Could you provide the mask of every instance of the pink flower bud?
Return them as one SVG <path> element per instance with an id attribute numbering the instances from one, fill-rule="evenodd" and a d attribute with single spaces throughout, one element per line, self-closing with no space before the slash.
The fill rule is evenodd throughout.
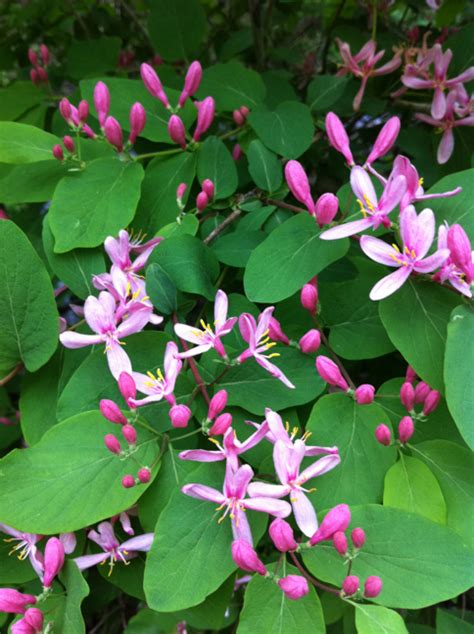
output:
<path id="1" fill-rule="evenodd" d="M 41 610 L 37 608 L 30 608 L 25 611 L 24 621 L 33 628 L 34 632 L 42 632 L 44 620 L 43 614 Z"/>
<path id="2" fill-rule="evenodd" d="M 55 146 L 54 144 L 52 151 L 53 155 L 57 160 L 62 161 L 64 160 L 64 154 L 61 145 L 57 144 Z"/>
<path id="3" fill-rule="evenodd" d="M 236 125 L 240 127 L 244 125 L 245 123 L 245 118 L 239 110 L 234 110 L 232 115 L 234 121 Z"/>
<path id="4" fill-rule="evenodd" d="M 427 416 L 435 410 L 438 406 L 441 398 L 441 393 L 436 390 L 431 390 L 427 396 L 424 402 L 423 411 L 423 415 Z"/>
<path id="5" fill-rule="evenodd" d="M 448 229 L 447 239 L 447 243 L 451 253 L 451 257 L 456 266 L 462 270 L 466 274 L 468 283 L 472 281 L 473 270 L 472 257 L 472 251 L 470 241 L 462 226 L 458 224 L 454 224 Z"/>
<path id="6" fill-rule="evenodd" d="M 75 151 L 75 145 L 73 140 L 71 136 L 67 135 L 63 137 L 63 143 L 67 151 L 71 153 L 72 155 Z"/>
<path id="7" fill-rule="evenodd" d="M 364 596 L 367 598 L 373 598 L 377 597 L 380 593 L 382 589 L 382 581 L 380 577 L 376 576 L 370 576 L 365 580 L 364 591 Z"/>
<path id="8" fill-rule="evenodd" d="M 119 377 L 118 386 L 122 396 L 127 404 L 128 404 L 129 399 L 135 399 L 137 391 L 135 381 L 131 375 L 126 372 L 122 372 Z"/>
<path id="9" fill-rule="evenodd" d="M 358 591 L 360 583 L 359 578 L 354 575 L 350 575 L 345 578 L 342 585 L 342 589 L 345 595 L 350 596 L 354 595 Z"/>
<path id="10" fill-rule="evenodd" d="M 287 345 L 289 344 L 289 340 L 285 333 L 282 330 L 280 322 L 274 317 L 270 317 L 269 324 L 268 323 L 269 335 L 273 341 L 277 341 Z M 261 313 L 260 315 L 260 316 L 264 313 Z"/>
<path id="11" fill-rule="evenodd" d="M 197 118 L 197 123 L 193 138 L 195 141 L 199 141 L 203 133 L 207 132 L 213 121 L 215 113 L 215 100 L 211 97 L 206 97 L 203 101 L 194 103 L 198 111 Z"/>
<path id="12" fill-rule="evenodd" d="M 99 404 L 99 408 L 103 417 L 111 422 L 124 425 L 128 423 L 127 418 L 123 415 L 118 406 L 114 401 L 107 399 L 102 399 Z"/>
<path id="13" fill-rule="evenodd" d="M 182 200 L 187 189 L 187 184 L 185 183 L 180 183 L 177 188 L 176 196 L 178 201 L 180 201 Z"/>
<path id="14" fill-rule="evenodd" d="M 138 135 L 139 136 L 143 130 L 145 126 L 146 122 L 146 113 L 145 109 L 141 103 L 135 102 L 131 108 L 129 117 L 131 130 L 130 129 L 129 141 L 132 146 L 135 142 Z"/>
<path id="15" fill-rule="evenodd" d="M 109 113 L 110 109 L 110 94 L 109 90 L 107 86 L 104 82 L 100 81 L 95 85 L 93 99 L 95 108 L 98 116 L 99 124 L 102 129 Z"/>
<path id="16" fill-rule="evenodd" d="M 293 530 L 289 523 L 282 519 L 277 518 L 270 523 L 269 534 L 275 546 L 280 552 L 295 551 L 298 546 L 295 540 Z"/>
<path id="17" fill-rule="evenodd" d="M 209 404 L 208 412 L 207 416 L 209 420 L 212 420 L 225 409 L 227 404 L 228 396 L 227 390 L 223 389 L 214 394 Z"/>
<path id="18" fill-rule="evenodd" d="M 149 64 L 143 63 L 140 68 L 140 72 L 142 80 L 146 88 L 150 93 L 151 95 L 160 100 L 165 107 L 168 108 L 169 104 L 168 98 L 159 79 L 157 74 L 153 68 Z"/>
<path id="19" fill-rule="evenodd" d="M 48 75 L 47 71 L 43 68 L 41 67 L 37 67 L 36 70 L 38 77 L 39 81 L 46 83 L 48 82 Z"/>
<path id="20" fill-rule="evenodd" d="M 118 121 L 113 117 L 109 116 L 105 121 L 104 128 L 104 133 L 107 140 L 111 145 L 115 146 L 118 151 L 121 152 L 123 148 L 123 139 L 122 130 Z"/>
<path id="21" fill-rule="evenodd" d="M 306 206 L 308 210 L 311 214 L 315 214 L 315 205 L 311 195 L 310 187 L 307 175 L 302 166 L 297 160 L 290 160 L 285 166 L 285 178 L 289 188 L 295 198 Z"/>
<path id="22" fill-rule="evenodd" d="M 315 206 L 315 213 L 317 221 L 320 227 L 331 223 L 337 214 L 339 203 L 337 196 L 331 193 L 326 193 L 321 196 L 318 199 Z"/>
<path id="23" fill-rule="evenodd" d="M 31 69 L 29 75 L 30 73 L 30 78 L 32 82 L 35 86 L 38 86 L 40 82 L 39 76 L 37 70 L 35 69 Z"/>
<path id="24" fill-rule="evenodd" d="M 390 446 L 391 442 L 391 432 L 388 426 L 384 424 L 382 424 L 376 427 L 375 434 L 376 439 L 379 443 L 385 446 Z"/>
<path id="25" fill-rule="evenodd" d="M 337 386 L 346 391 L 349 387 L 342 375 L 337 365 L 332 360 L 325 356 L 321 355 L 316 358 L 316 368 L 322 379 L 330 385 Z"/>
<path id="26" fill-rule="evenodd" d="M 430 386 L 426 382 L 422 381 L 416 385 L 414 393 L 415 401 L 418 404 L 424 402 L 424 401 L 431 390 Z"/>
<path id="27" fill-rule="evenodd" d="M 412 384 L 406 380 L 403 384 L 400 390 L 400 399 L 403 405 L 408 412 L 410 412 L 413 410 L 415 402 L 415 391 Z"/>
<path id="28" fill-rule="evenodd" d="M 407 368 L 405 379 L 408 382 L 413 383 L 413 382 L 417 377 L 417 375 L 412 367 L 409 365 Z"/>
<path id="29" fill-rule="evenodd" d="M 8 220 L 9 218 L 9 217 L 6 213 L 4 209 L 0 207 L 0 220 Z"/>
<path id="30" fill-rule="evenodd" d="M 314 314 L 316 313 L 318 302 L 318 294 L 317 283 L 309 282 L 303 286 L 300 296 L 300 300 L 303 307 L 311 313 Z"/>
<path id="31" fill-rule="evenodd" d="M 202 76 L 202 69 L 201 64 L 197 61 L 191 62 L 191 64 L 186 74 L 183 90 L 179 98 L 179 102 L 178 103 L 180 107 L 183 107 L 188 97 L 193 96 L 197 91 L 201 82 Z"/>
<path id="32" fill-rule="evenodd" d="M 308 594 L 309 590 L 308 584 L 307 580 L 303 577 L 299 575 L 289 575 L 282 578 L 278 581 L 278 585 L 284 593 L 286 597 L 292 600 L 297 600 L 304 596 Z"/>
<path id="33" fill-rule="evenodd" d="M 34 50 L 33 48 L 29 48 L 28 51 L 28 58 L 30 62 L 33 66 L 37 66 L 38 64 L 38 58 L 37 54 Z"/>
<path id="34" fill-rule="evenodd" d="M 358 549 L 362 548 L 365 543 L 366 539 L 365 533 L 363 529 L 359 527 L 352 529 L 351 536 L 351 538 L 354 546 Z"/>
<path id="35" fill-rule="evenodd" d="M 414 432 L 414 424 L 412 418 L 409 416 L 404 416 L 401 420 L 398 426 L 398 434 L 400 442 L 405 443 L 409 441 L 412 436 Z"/>
<path id="36" fill-rule="evenodd" d="M 206 193 L 209 199 L 213 199 L 215 191 L 215 186 L 212 180 L 208 179 L 206 179 L 202 182 L 201 186 L 202 190 Z"/>
<path id="37" fill-rule="evenodd" d="M 183 404 L 178 405 L 174 405 L 169 411 L 169 416 L 171 420 L 172 426 L 176 428 L 181 428 L 186 427 L 192 415 L 192 413 L 189 407 Z"/>
<path id="38" fill-rule="evenodd" d="M 351 520 L 351 515 L 349 506 L 345 504 L 340 504 L 331 509 L 326 515 L 319 527 L 310 540 L 310 544 L 313 546 L 322 541 L 332 538 L 335 533 L 343 533 L 347 528 Z"/>
<path id="39" fill-rule="evenodd" d="M 151 473 L 150 469 L 146 468 L 141 468 L 138 472 L 137 476 L 140 482 L 144 484 L 149 482 L 151 478 Z"/>
<path id="40" fill-rule="evenodd" d="M 232 417 L 230 413 L 224 413 L 219 415 L 216 419 L 214 423 L 208 432 L 210 436 L 219 435 L 224 435 L 227 430 L 231 427 L 232 423 Z"/>
<path id="41" fill-rule="evenodd" d="M 72 108 L 70 103 L 68 99 L 66 98 L 62 98 L 59 104 L 59 110 L 61 115 L 65 121 L 69 124 L 72 122 Z"/>
<path id="42" fill-rule="evenodd" d="M 137 437 L 137 433 L 135 429 L 132 425 L 128 424 L 126 424 L 122 426 L 122 433 L 124 438 L 129 445 L 135 445 L 136 443 Z"/>
<path id="43" fill-rule="evenodd" d="M 36 596 L 21 593 L 15 589 L 5 588 L 0 588 L 0 612 L 24 614 L 27 604 L 36 604 Z"/>
<path id="44" fill-rule="evenodd" d="M 51 587 L 53 581 L 64 565 L 64 549 L 62 544 L 58 538 L 52 537 L 46 543 L 44 554 L 44 569 L 43 586 L 47 588 Z"/>
<path id="45" fill-rule="evenodd" d="M 373 403 L 375 391 L 375 387 L 369 384 L 361 384 L 355 391 L 355 401 L 360 405 L 369 404 Z"/>
<path id="46" fill-rule="evenodd" d="M 337 115 L 330 111 L 327 115 L 325 120 L 326 130 L 331 146 L 343 155 L 349 165 L 354 165 L 353 157 L 350 148 L 349 138 L 343 124 Z"/>
<path id="47" fill-rule="evenodd" d="M 136 482 L 135 483 L 135 478 L 131 475 L 124 475 L 122 479 L 122 486 L 125 488 L 131 488 L 135 486 Z"/>
<path id="48" fill-rule="evenodd" d="M 232 151 L 232 157 L 234 161 L 238 161 L 242 156 L 243 153 L 242 152 L 241 146 L 237 143 L 236 143 L 233 148 Z"/>
<path id="49" fill-rule="evenodd" d="M 243 106 L 240 107 L 239 110 L 244 117 L 247 118 L 250 112 L 249 108 L 248 107 L 243 105 Z"/>
<path id="50" fill-rule="evenodd" d="M 117 438 L 113 435 L 111 434 L 107 434 L 104 438 L 104 442 L 108 450 L 113 453 L 117 455 L 121 453 L 121 447 L 120 443 Z"/>
<path id="51" fill-rule="evenodd" d="M 342 556 L 346 555 L 348 548 L 348 543 L 346 535 L 343 531 L 338 531 L 333 534 L 332 540 L 335 550 Z"/>
<path id="52" fill-rule="evenodd" d="M 49 64 L 50 60 L 50 55 L 48 47 L 44 44 L 40 44 L 40 51 L 43 63 L 46 68 Z"/>
<path id="53" fill-rule="evenodd" d="M 367 159 L 367 164 L 370 164 L 374 162 L 379 158 L 387 154 L 394 144 L 398 136 L 400 129 L 400 119 L 394 115 L 384 124 L 377 137 L 373 147 Z"/>
<path id="54" fill-rule="evenodd" d="M 241 569 L 250 572 L 256 572 L 263 576 L 267 573 L 267 570 L 255 551 L 249 543 L 241 539 L 233 540 L 231 548 L 233 560 Z"/>
<path id="55" fill-rule="evenodd" d="M 311 329 L 302 337 L 299 342 L 299 346 L 302 352 L 306 354 L 310 354 L 315 352 L 319 349 L 321 341 L 321 336 L 319 331 L 315 329 Z"/>
<path id="56" fill-rule="evenodd" d="M 84 123 L 87 119 L 89 115 L 89 105 L 87 101 L 85 100 L 81 100 L 78 105 L 78 112 L 79 122 Z"/>
<path id="57" fill-rule="evenodd" d="M 209 202 L 209 199 L 207 195 L 204 191 L 202 191 L 197 195 L 196 200 L 196 206 L 199 212 L 202 212 L 207 206 Z"/>
<path id="58" fill-rule="evenodd" d="M 186 133 L 184 125 L 181 119 L 178 115 L 173 114 L 170 118 L 168 124 L 168 133 L 170 137 L 173 142 L 179 145 L 184 149 L 186 148 Z"/>
<path id="59" fill-rule="evenodd" d="M 23 618 L 12 624 L 12 625 L 10 630 L 11 634 L 35 634 L 36 630 L 32 626 L 28 624 L 24 618 Z"/>

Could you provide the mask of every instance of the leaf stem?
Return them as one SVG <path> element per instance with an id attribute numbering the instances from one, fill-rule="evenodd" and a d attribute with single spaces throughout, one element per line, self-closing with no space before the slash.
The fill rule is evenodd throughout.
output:
<path id="1" fill-rule="evenodd" d="M 340 591 L 319 581 L 310 575 L 305 569 L 299 561 L 297 557 L 294 553 L 290 551 L 289 553 L 292 560 L 295 565 L 305 578 L 309 581 L 316 587 L 333 594 L 336 596 L 340 596 Z"/>
<path id="2" fill-rule="evenodd" d="M 133 159 L 136 161 L 138 161 L 153 157 L 169 155 L 181 152 L 184 151 L 180 148 L 178 149 L 173 149 L 155 152 L 146 153 L 138 155 Z"/>

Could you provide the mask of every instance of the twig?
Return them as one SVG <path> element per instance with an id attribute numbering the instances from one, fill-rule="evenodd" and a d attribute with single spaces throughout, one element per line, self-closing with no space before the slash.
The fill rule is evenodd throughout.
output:
<path id="1" fill-rule="evenodd" d="M 18 363 L 13 370 L 2 379 L 0 381 L 0 387 L 2 387 L 7 384 L 10 380 L 14 378 L 23 367 L 23 363 Z"/>
<path id="2" fill-rule="evenodd" d="M 308 213 L 308 210 L 303 208 L 298 207 L 275 199 L 267 198 L 264 201 L 270 205 L 274 205 L 280 208 L 286 209 L 299 213 L 303 212 L 304 213 Z"/>
<path id="3" fill-rule="evenodd" d="M 206 386 L 199 372 L 197 365 L 192 357 L 188 357 L 187 360 L 192 373 L 197 385 L 200 389 L 201 393 L 208 404 L 210 403 L 210 398 L 207 392 Z M 189 349 L 186 342 L 182 339 L 178 337 L 185 351 Z M 172 318 L 174 324 L 178 323 L 178 321 L 176 313 L 173 313 Z"/>
<path id="4" fill-rule="evenodd" d="M 295 565 L 302 574 L 306 578 L 315 586 L 319 588 L 340 597 L 340 591 L 319 581 L 310 575 L 303 567 L 294 553 L 290 551 L 289 554 Z"/>
<path id="5" fill-rule="evenodd" d="M 204 244 L 208 244 L 215 238 L 229 225 L 240 216 L 242 212 L 241 209 L 237 208 L 220 224 L 203 240 Z"/>

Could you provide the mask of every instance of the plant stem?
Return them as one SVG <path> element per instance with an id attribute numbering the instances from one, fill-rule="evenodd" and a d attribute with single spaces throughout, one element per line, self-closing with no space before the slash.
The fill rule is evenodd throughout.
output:
<path id="1" fill-rule="evenodd" d="M 178 149 L 174 149 L 155 152 L 145 153 L 146 154 L 137 155 L 134 160 L 137 161 L 152 157 L 169 155 L 184 151 L 180 148 Z"/>
<path id="2" fill-rule="evenodd" d="M 0 381 L 0 387 L 2 387 L 7 384 L 10 380 L 14 378 L 23 367 L 23 363 L 18 363 L 13 370 L 2 379 Z"/>
<path id="3" fill-rule="evenodd" d="M 233 212 L 206 237 L 202 242 L 207 245 L 213 240 L 228 226 L 241 215 L 242 211 L 237 207 Z"/>
<path id="4" fill-rule="evenodd" d="M 295 565 L 305 578 L 309 581 L 316 587 L 333 594 L 340 597 L 340 593 L 337 589 L 322 583 L 310 575 L 304 568 L 294 553 L 290 551 L 289 553 L 292 560 Z"/>
<path id="5" fill-rule="evenodd" d="M 303 212 L 304 213 L 308 213 L 308 210 L 303 208 L 298 207 L 281 201 L 269 198 L 266 198 L 264 202 L 268 203 L 270 205 L 274 205 L 280 208 L 286 209 L 299 213 Z"/>
<path id="6" fill-rule="evenodd" d="M 378 12 L 377 1 L 379 0 L 373 0 L 372 5 L 372 31 L 371 38 L 374 42 L 376 40 L 377 28 L 377 16 Z"/>

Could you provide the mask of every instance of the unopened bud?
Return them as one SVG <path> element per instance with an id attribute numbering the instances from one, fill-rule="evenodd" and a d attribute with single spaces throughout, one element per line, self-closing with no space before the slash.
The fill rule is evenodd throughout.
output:
<path id="1" fill-rule="evenodd" d="M 452 224 L 448 231 L 447 238 L 448 247 L 450 250 L 452 260 L 458 268 L 462 270 L 466 274 L 470 274 L 472 269 L 472 250 L 469 238 L 460 224 Z"/>
<path id="2" fill-rule="evenodd" d="M 169 416 L 173 427 L 177 428 L 181 428 L 186 427 L 192 415 L 192 413 L 189 407 L 183 404 L 175 405 L 169 410 Z"/>
<path id="3" fill-rule="evenodd" d="M 349 165 L 353 165 L 354 163 L 353 157 L 350 148 L 349 138 L 343 124 L 337 115 L 332 112 L 328 112 L 325 122 L 327 135 L 328 135 L 329 141 L 333 148 L 343 155 Z"/>
<path id="4" fill-rule="evenodd" d="M 168 124 L 168 133 L 170 137 L 173 142 L 179 145 L 184 149 L 186 148 L 186 133 L 184 125 L 181 119 L 178 115 L 173 114 L 170 118 Z"/>
<path id="5" fill-rule="evenodd" d="M 215 100 L 211 97 L 206 97 L 203 101 L 194 103 L 198 111 L 196 128 L 193 137 L 194 141 L 199 141 L 203 133 L 207 132 L 213 121 L 215 113 Z"/>
<path id="6" fill-rule="evenodd" d="M 289 188 L 295 198 L 306 206 L 309 212 L 314 215 L 315 213 L 315 205 L 311 195 L 310 187 L 307 175 L 301 164 L 295 160 L 290 160 L 285 166 L 285 178 Z"/>
<path id="7" fill-rule="evenodd" d="M 352 529 L 351 535 L 351 539 L 355 548 L 359 549 L 362 548 L 365 543 L 366 539 L 365 533 L 363 529 L 359 527 Z"/>
<path id="8" fill-rule="evenodd" d="M 60 144 L 56 144 L 55 146 L 54 144 L 52 151 L 53 155 L 57 160 L 62 161 L 64 160 L 64 155 L 63 150 Z"/>
<path id="9" fill-rule="evenodd" d="M 137 391 L 135 381 L 131 375 L 126 372 L 122 372 L 119 377 L 118 386 L 122 396 L 127 404 L 130 398 L 135 400 Z"/>
<path id="10" fill-rule="evenodd" d="M 317 221 L 320 227 L 331 223 L 334 219 L 338 211 L 339 203 L 337 196 L 331 193 L 326 193 L 321 196 L 318 199 L 315 206 L 315 213 Z"/>
<path id="11" fill-rule="evenodd" d="M 333 544 L 335 549 L 341 556 L 345 556 L 347 554 L 348 546 L 347 537 L 343 531 L 338 531 L 333 534 L 332 540 L 333 538 Z"/>
<path id="12" fill-rule="evenodd" d="M 135 478 L 131 475 L 125 475 L 122 479 L 122 486 L 125 488 L 131 488 L 135 486 L 136 482 L 135 483 Z"/>
<path id="13" fill-rule="evenodd" d="M 286 345 L 289 345 L 289 340 L 286 334 L 282 330 L 280 322 L 274 317 L 270 317 L 268 327 L 270 339 L 274 341 L 280 342 Z"/>
<path id="14" fill-rule="evenodd" d="M 338 387 L 346 391 L 349 387 L 342 375 L 337 365 L 332 360 L 325 356 L 321 355 L 316 358 L 316 368 L 322 379 L 329 384 Z"/>
<path id="15" fill-rule="evenodd" d="M 413 368 L 409 365 L 407 368 L 405 379 L 407 383 L 408 382 L 412 383 L 415 381 L 417 377 L 417 375 Z"/>
<path id="16" fill-rule="evenodd" d="M 350 596 L 354 595 L 358 591 L 360 584 L 359 578 L 354 575 L 350 575 L 345 578 L 342 585 L 342 589 L 345 595 Z"/>
<path id="17" fill-rule="evenodd" d="M 204 191 L 202 191 L 197 195 L 196 200 L 196 206 L 199 212 L 202 212 L 207 206 L 209 202 L 209 199 L 207 195 Z"/>
<path id="18" fill-rule="evenodd" d="M 282 578 L 278 581 L 278 585 L 284 593 L 286 597 L 292 600 L 297 600 L 304 596 L 308 594 L 309 590 L 307 579 L 302 576 L 298 575 L 289 575 Z"/>
<path id="19" fill-rule="evenodd" d="M 180 107 L 183 107 L 187 99 L 188 98 L 194 95 L 197 91 L 201 82 L 202 76 L 202 69 L 201 64 L 197 61 L 191 62 L 191 64 L 186 74 L 183 90 L 179 98 L 179 102 L 178 103 Z"/>
<path id="20" fill-rule="evenodd" d="M 302 352 L 306 354 L 310 354 L 315 352 L 319 349 L 321 342 L 321 337 L 320 332 L 316 329 L 311 329 L 302 337 L 299 342 L 299 346 Z"/>
<path id="21" fill-rule="evenodd" d="M 314 279 L 303 286 L 300 296 L 300 300 L 303 307 L 304 308 L 314 315 L 317 311 L 318 299 L 318 292 L 317 283 L 315 279 Z"/>
<path id="22" fill-rule="evenodd" d="M 41 610 L 37 608 L 30 608 L 26 610 L 24 617 L 24 621 L 33 628 L 35 633 L 41 633 L 43 630 L 44 618 L 43 614 Z"/>
<path id="23" fill-rule="evenodd" d="M 400 119 L 393 115 L 385 124 L 380 131 L 377 137 L 373 147 L 367 159 L 367 164 L 370 164 L 374 162 L 379 158 L 387 154 L 394 144 L 398 136 L 400 129 Z"/>
<path id="24" fill-rule="evenodd" d="M 160 100 L 167 109 L 169 105 L 169 101 L 157 74 L 152 67 L 148 64 L 143 63 L 140 68 L 140 72 L 142 80 L 146 88 L 150 93 L 151 95 Z"/>
<path id="25" fill-rule="evenodd" d="M 47 588 L 51 587 L 53 581 L 64 565 L 64 547 L 58 538 L 52 537 L 46 543 L 44 554 L 44 569 L 43 586 Z"/>
<path id="26" fill-rule="evenodd" d="M 136 445 L 137 435 L 136 429 L 133 426 L 129 424 L 126 424 L 122 426 L 122 433 L 124 438 L 129 445 Z"/>
<path id="27" fill-rule="evenodd" d="M 46 68 L 49 64 L 50 60 L 50 55 L 48 47 L 44 44 L 40 44 L 40 51 L 43 63 Z"/>
<path id="28" fill-rule="evenodd" d="M 66 98 L 62 98 L 59 104 L 59 110 L 61 115 L 66 122 L 70 124 L 72 121 L 72 108 L 70 103 L 68 99 Z"/>
<path id="29" fill-rule="evenodd" d="M 29 75 L 30 73 L 30 78 L 32 82 L 35 86 L 38 86 L 40 82 L 40 79 L 38 73 L 36 69 L 31 69 Z"/>
<path id="30" fill-rule="evenodd" d="M 25 613 L 26 606 L 29 604 L 35 604 L 37 600 L 35 596 L 21 593 L 15 589 L 7 588 L 0 588 L 0 612 L 21 614 Z"/>
<path id="31" fill-rule="evenodd" d="M 178 202 L 182 201 L 182 200 L 187 189 L 187 184 L 185 183 L 180 183 L 177 188 L 176 195 Z"/>
<path id="32" fill-rule="evenodd" d="M 390 446 L 391 442 L 391 432 L 388 426 L 384 424 L 382 424 L 376 427 L 375 434 L 376 439 L 379 443 L 385 446 Z"/>
<path id="33" fill-rule="evenodd" d="M 93 97 L 94 104 L 98 117 L 99 123 L 101 128 L 103 128 L 108 115 L 110 110 L 110 94 L 109 90 L 107 86 L 104 82 L 100 81 L 95 85 Z"/>
<path id="34" fill-rule="evenodd" d="M 376 576 L 370 576 L 365 580 L 364 591 L 364 596 L 367 598 L 373 598 L 377 597 L 380 593 L 382 589 L 382 581 L 380 577 Z"/>
<path id="35" fill-rule="evenodd" d="M 121 453 L 121 447 L 120 443 L 117 438 L 113 435 L 111 434 L 107 434 L 104 438 L 104 442 L 108 450 L 113 453 L 117 455 Z"/>
<path id="36" fill-rule="evenodd" d="M 230 413 L 224 413 L 219 415 L 216 419 L 214 423 L 208 432 L 210 436 L 219 435 L 224 435 L 227 430 L 231 427 L 232 423 L 232 417 Z"/>
<path id="37" fill-rule="evenodd" d="M 400 390 L 400 398 L 401 402 L 407 411 L 410 412 L 413 410 L 415 402 L 415 391 L 412 384 L 406 380 L 403 384 Z"/>
<path id="38" fill-rule="evenodd" d="M 240 127 L 244 125 L 245 123 L 245 118 L 239 110 L 234 110 L 232 116 L 234 121 L 236 125 Z"/>
<path id="39" fill-rule="evenodd" d="M 223 389 L 214 394 L 210 401 L 207 416 L 209 420 L 212 420 L 224 410 L 227 404 L 228 399 L 228 395 L 227 390 Z"/>
<path id="40" fill-rule="evenodd" d="M 256 572 L 263 576 L 267 573 L 267 570 L 255 551 L 249 543 L 241 539 L 233 540 L 231 548 L 232 557 L 237 566 L 243 570 L 250 572 Z"/>
<path id="41" fill-rule="evenodd" d="M 135 102 L 132 106 L 130 112 L 129 118 L 130 122 L 130 129 L 129 142 L 132 146 L 135 143 L 136 139 L 142 132 L 146 124 L 146 113 L 145 109 L 141 103 Z"/>
<path id="42" fill-rule="evenodd" d="M 40 81 L 46 83 L 48 82 L 48 75 L 47 71 L 43 68 L 41 67 L 37 67 L 36 70 Z"/>
<path id="43" fill-rule="evenodd" d="M 423 411 L 423 415 L 427 416 L 431 413 L 438 407 L 441 397 L 440 391 L 435 390 L 431 390 L 427 396 L 424 402 Z"/>
<path id="44" fill-rule="evenodd" d="M 234 161 L 238 161 L 242 156 L 243 155 L 242 150 L 240 144 L 236 143 L 233 148 L 232 151 L 232 157 Z"/>
<path id="45" fill-rule="evenodd" d="M 412 436 L 414 432 L 414 424 L 412 418 L 409 416 L 404 416 L 401 420 L 398 426 L 398 434 L 400 442 L 405 443 L 409 441 Z"/>
<path id="46" fill-rule="evenodd" d="M 293 530 L 289 523 L 282 519 L 277 518 L 270 523 L 269 534 L 275 546 L 280 552 L 284 552 L 296 550 L 298 546 L 295 540 Z"/>
<path id="47" fill-rule="evenodd" d="M 202 182 L 201 187 L 203 192 L 204 191 L 207 195 L 209 199 L 213 199 L 215 192 L 215 186 L 212 180 L 208 179 L 206 179 Z"/>
<path id="48" fill-rule="evenodd" d="M 121 152 L 123 148 L 123 139 L 122 130 L 120 125 L 118 121 L 113 117 L 109 116 L 105 121 L 104 128 L 104 133 L 107 140 L 111 145 L 115 146 L 118 151 Z"/>
<path id="49" fill-rule="evenodd" d="M 89 105 L 87 101 L 85 100 L 81 100 L 78 105 L 78 117 L 80 122 L 83 123 L 86 121 L 89 115 Z"/>
<path id="50" fill-rule="evenodd" d="M 344 535 L 344 532 L 347 528 L 351 520 L 351 515 L 349 506 L 345 504 L 340 504 L 330 510 L 326 515 L 319 527 L 310 540 L 310 544 L 313 546 L 322 541 L 332 538 L 336 533 L 340 533 Z"/>
<path id="51" fill-rule="evenodd" d="M 370 404 L 373 402 L 375 393 L 375 387 L 369 384 L 361 384 L 355 391 L 355 400 L 359 405 Z"/>
<path id="52" fill-rule="evenodd" d="M 426 382 L 422 381 L 416 385 L 414 395 L 415 403 L 420 404 L 418 403 L 423 403 L 431 390 L 430 386 Z"/>
<path id="53" fill-rule="evenodd" d="M 36 52 L 31 48 L 29 48 L 28 51 L 28 58 L 30 62 L 33 66 L 37 66 L 38 64 L 38 57 Z"/>
<path id="54" fill-rule="evenodd" d="M 139 470 L 137 476 L 140 482 L 144 484 L 149 482 L 151 478 L 151 473 L 150 469 L 144 467 Z"/>
<path id="55" fill-rule="evenodd" d="M 75 151 L 75 145 L 73 140 L 71 136 L 67 135 L 63 137 L 63 143 L 67 151 L 71 153 L 72 155 Z"/>
<path id="56" fill-rule="evenodd" d="M 99 408 L 103 417 L 111 422 L 124 425 L 128 423 L 127 418 L 123 415 L 118 406 L 114 401 L 107 399 L 102 399 L 99 404 Z"/>
<path id="57" fill-rule="evenodd" d="M 239 110 L 244 117 L 247 118 L 249 114 L 250 111 L 248 107 L 246 106 L 241 106 L 239 109 Z"/>

